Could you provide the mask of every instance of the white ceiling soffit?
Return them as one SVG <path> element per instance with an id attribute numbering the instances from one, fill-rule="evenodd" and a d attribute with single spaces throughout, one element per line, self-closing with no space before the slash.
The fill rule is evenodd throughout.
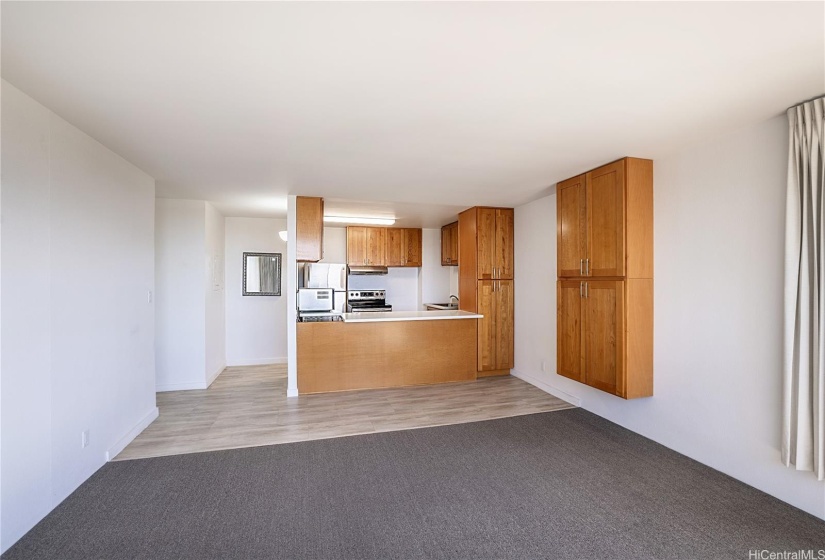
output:
<path id="1" fill-rule="evenodd" d="M 440 207 L 443 213 L 477 204 L 513 206 L 538 197 L 559 180 L 624 155 L 657 158 L 693 142 L 778 115 L 788 106 L 825 91 L 825 8 L 822 2 L 409 3 L 123 2 L 2 2 L 2 77 L 158 179 L 158 196 L 210 199 L 227 215 L 284 216 L 287 193 L 383 202 L 401 208 L 408 204 L 415 221 Z"/>

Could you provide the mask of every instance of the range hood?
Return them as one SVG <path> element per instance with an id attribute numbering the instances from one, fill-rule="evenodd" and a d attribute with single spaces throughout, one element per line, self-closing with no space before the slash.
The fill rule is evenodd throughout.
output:
<path id="1" fill-rule="evenodd" d="M 385 266 L 349 266 L 349 274 L 354 275 L 384 275 L 388 274 L 388 268 Z"/>

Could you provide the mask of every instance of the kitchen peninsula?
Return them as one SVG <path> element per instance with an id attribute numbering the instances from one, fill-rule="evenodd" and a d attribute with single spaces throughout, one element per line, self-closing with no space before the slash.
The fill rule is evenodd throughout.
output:
<path id="1" fill-rule="evenodd" d="M 297 349 L 298 388 L 301 394 L 475 380 L 477 376 L 477 322 L 483 315 L 465 311 L 402 311 L 379 313 L 345 313 L 341 322 L 297 323 Z"/>

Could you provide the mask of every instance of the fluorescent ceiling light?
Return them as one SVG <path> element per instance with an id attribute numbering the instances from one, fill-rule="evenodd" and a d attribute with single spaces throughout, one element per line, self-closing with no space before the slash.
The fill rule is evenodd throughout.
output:
<path id="1" fill-rule="evenodd" d="M 284 231 L 279 231 L 279 236 L 285 243 L 287 240 L 287 230 L 282 230 Z"/>
<path id="2" fill-rule="evenodd" d="M 392 225 L 396 222 L 394 218 L 378 218 L 356 217 L 330 216 L 324 216 L 324 222 L 331 223 L 357 224 L 368 225 Z"/>

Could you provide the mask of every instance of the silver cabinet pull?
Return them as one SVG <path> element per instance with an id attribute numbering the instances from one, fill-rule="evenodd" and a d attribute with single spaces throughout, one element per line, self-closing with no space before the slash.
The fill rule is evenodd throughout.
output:
<path id="1" fill-rule="evenodd" d="M 584 283 L 585 291 L 585 298 L 589 298 L 589 283 L 587 282 Z"/>
<path id="2" fill-rule="evenodd" d="M 580 275 L 583 276 L 584 276 L 584 259 L 580 259 Z"/>
<path id="3" fill-rule="evenodd" d="M 583 298 L 584 296 L 584 282 L 580 282 L 580 298 Z"/>
<path id="4" fill-rule="evenodd" d="M 586 260 L 585 258 L 586 270 L 586 275 L 589 276 L 590 274 L 590 262 L 588 257 Z"/>

